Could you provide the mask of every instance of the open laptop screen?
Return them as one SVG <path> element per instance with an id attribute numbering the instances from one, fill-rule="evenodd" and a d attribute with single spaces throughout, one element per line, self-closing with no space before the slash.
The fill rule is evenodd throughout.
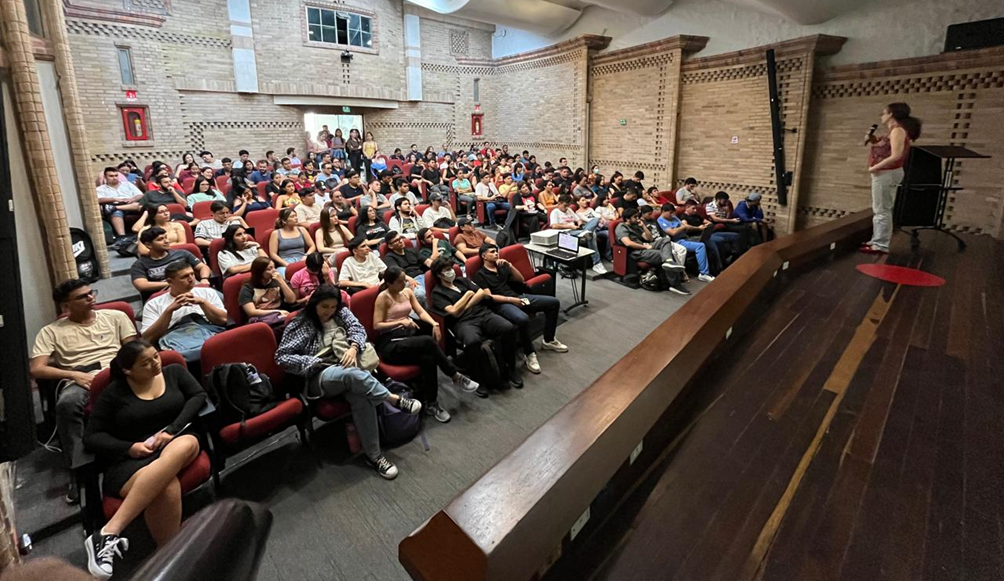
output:
<path id="1" fill-rule="evenodd" d="M 558 248 L 575 253 L 578 253 L 579 243 L 578 239 L 570 234 L 560 232 L 558 236 Z"/>

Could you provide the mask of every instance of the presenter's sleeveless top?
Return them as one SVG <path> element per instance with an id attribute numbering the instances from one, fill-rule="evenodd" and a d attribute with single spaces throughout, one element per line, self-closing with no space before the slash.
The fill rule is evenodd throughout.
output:
<path id="1" fill-rule="evenodd" d="M 868 167 L 872 167 L 880 161 L 891 156 L 891 145 L 888 135 L 879 138 L 876 143 L 872 145 L 869 154 Z M 903 155 L 896 163 L 879 171 L 887 171 L 902 168 L 909 157 L 910 150 L 912 143 L 908 133 L 905 138 Z"/>

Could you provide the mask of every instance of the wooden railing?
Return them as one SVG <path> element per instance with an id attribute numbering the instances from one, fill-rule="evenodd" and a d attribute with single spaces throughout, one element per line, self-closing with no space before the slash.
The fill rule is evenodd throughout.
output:
<path id="1" fill-rule="evenodd" d="M 861 241 L 871 229 L 870 209 L 754 247 L 653 331 L 643 343 L 662 346 L 659 350 L 632 350 L 534 432 L 526 440 L 399 544 L 399 559 L 414 580 L 481 580 L 518 581 L 530 579 L 538 573 L 575 523 L 665 411 L 698 373 L 731 329 L 778 273 Z"/>

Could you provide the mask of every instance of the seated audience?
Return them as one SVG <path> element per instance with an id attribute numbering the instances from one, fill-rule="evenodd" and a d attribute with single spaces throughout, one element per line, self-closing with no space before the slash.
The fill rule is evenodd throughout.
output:
<path id="1" fill-rule="evenodd" d="M 258 160 L 256 164 L 256 169 L 250 174 L 249 178 L 253 183 L 270 182 L 272 179 L 272 173 L 269 164 L 267 160 Z"/>
<path id="2" fill-rule="evenodd" d="M 274 172 L 271 176 L 271 179 L 266 187 L 266 193 L 269 197 L 270 201 L 270 207 L 275 207 L 274 202 L 285 192 L 283 185 L 287 180 L 283 175 L 278 172 Z M 295 185 L 293 189 L 295 190 Z"/>
<path id="3" fill-rule="evenodd" d="M 281 183 L 281 194 L 276 198 L 274 207 L 277 209 L 291 208 L 301 202 L 301 200 L 294 181 L 287 179 Z"/>
<path id="4" fill-rule="evenodd" d="M 155 226 L 165 230 L 169 244 L 183 244 L 187 242 L 187 232 L 181 223 L 172 221 L 170 212 L 165 204 L 154 206 L 147 206 L 140 218 L 132 228 L 140 235 L 146 230 Z M 140 255 L 149 255 L 149 249 L 140 241 L 138 245 L 138 251 Z"/>
<path id="5" fill-rule="evenodd" d="M 103 474 L 103 488 L 107 493 L 124 499 L 111 518 L 85 541 L 89 573 L 100 579 L 108 579 L 114 574 L 115 562 L 130 545 L 122 535 L 128 525 L 142 514 L 155 543 L 161 548 L 176 535 L 181 528 L 182 504 L 179 474 L 199 456 L 201 443 L 190 427 L 206 401 L 207 395 L 198 382 L 182 365 L 162 366 L 158 354 L 148 341 L 139 340 L 123 345 L 111 363 L 112 381 L 97 399 L 87 424 L 85 440 L 87 448 L 96 455 Z"/>
<path id="6" fill-rule="evenodd" d="M 483 380 L 479 382 L 481 386 L 475 393 L 480 397 L 488 397 L 489 390 L 502 388 L 507 385 L 522 389 L 523 382 L 519 368 L 515 364 L 515 327 L 503 317 L 493 312 L 488 306 L 491 296 L 490 289 L 479 287 L 466 278 L 456 276 L 453 262 L 449 257 L 441 256 L 431 265 L 430 274 L 438 279 L 431 298 L 431 309 L 446 320 L 447 326 L 451 329 L 462 349 L 468 368 L 481 371 Z"/>
<path id="7" fill-rule="evenodd" d="M 545 206 L 545 213 L 548 208 L 558 205 L 558 197 L 561 193 L 562 189 L 558 186 L 553 186 L 549 187 L 544 187 L 539 194 L 539 202 Z"/>
<path id="8" fill-rule="evenodd" d="M 442 238 L 435 237 L 433 229 L 429 228 L 424 228 L 418 232 L 418 239 L 420 242 L 419 255 L 430 264 L 441 254 L 445 256 L 452 257 L 458 266 L 465 266 L 467 257 L 448 241 L 445 236 Z"/>
<path id="9" fill-rule="evenodd" d="M 517 220 L 521 230 L 527 234 L 539 231 L 541 223 L 546 222 L 546 207 L 538 201 L 528 184 L 525 182 L 519 185 L 518 193 L 512 198 L 512 207 L 516 214 L 515 219 Z M 463 252 L 467 255 L 474 255 L 467 252 Z"/>
<path id="10" fill-rule="evenodd" d="M 497 222 L 495 210 L 504 210 L 508 211 L 511 207 L 508 201 L 508 195 L 515 187 L 513 183 L 511 174 L 506 175 L 503 187 L 506 191 L 504 193 L 500 191 L 487 173 L 485 173 L 482 178 L 475 191 L 475 196 L 478 202 L 485 202 L 485 213 L 487 222 L 486 227 L 499 229 L 502 227 Z"/>
<path id="11" fill-rule="evenodd" d="M 233 275 L 249 271 L 253 260 L 259 257 L 267 258 L 267 254 L 247 232 L 245 227 L 240 224 L 230 224 L 224 232 L 222 236 L 225 242 L 223 247 L 217 255 L 218 266 L 224 278 Z"/>
<path id="12" fill-rule="evenodd" d="M 427 415 L 445 424 L 452 417 L 438 402 L 439 387 L 437 370 L 441 370 L 447 377 L 451 377 L 455 386 L 468 393 L 475 392 L 480 385 L 458 371 L 439 347 L 442 331 L 417 298 L 407 282 L 408 276 L 398 266 L 389 266 L 385 273 L 380 293 L 376 299 L 374 317 L 374 329 L 378 334 L 375 345 L 381 360 L 394 365 L 418 365 L 420 369 L 420 398 Z"/>
<path id="13" fill-rule="evenodd" d="M 216 169 L 222 169 L 222 160 L 216 160 L 211 152 L 207 151 L 202 151 L 199 155 L 202 160 L 201 167 L 210 167 L 215 170 Z"/>
<path id="14" fill-rule="evenodd" d="M 194 269 L 184 261 L 176 261 L 167 266 L 165 273 L 169 287 L 168 291 L 152 298 L 146 302 L 143 310 L 141 330 L 144 339 L 162 348 L 180 352 L 187 361 L 199 361 L 202 344 L 210 337 L 223 331 L 227 321 L 227 314 L 219 294 L 216 290 L 208 287 L 197 287 Z"/>
<path id="15" fill-rule="evenodd" d="M 676 193 L 676 205 L 684 205 L 688 200 L 693 199 L 699 202 L 698 193 L 698 183 L 696 179 L 691 176 L 684 181 L 684 186 L 678 189 Z"/>
<path id="16" fill-rule="evenodd" d="M 140 237 L 140 242 L 149 248 L 149 253 L 138 258 L 133 264 L 130 270 L 130 275 L 134 286 L 145 300 L 154 293 L 168 287 L 165 271 L 170 264 L 177 261 L 183 261 L 192 267 L 198 280 L 208 282 L 212 271 L 199 259 L 186 250 L 171 249 L 164 229 L 157 227 L 151 227 L 143 232 Z"/>
<path id="17" fill-rule="evenodd" d="M 376 407 L 385 401 L 407 413 L 416 414 L 421 411 L 421 403 L 389 392 L 371 373 L 378 361 L 372 346 L 367 344 L 365 330 L 348 308 L 341 302 L 341 292 L 333 286 L 324 284 L 315 291 L 304 309 L 290 320 L 284 331 L 276 355 L 276 362 L 289 373 L 302 377 L 305 382 L 304 394 L 310 399 L 344 397 L 352 408 L 353 421 L 368 463 L 385 479 L 394 479 L 399 471 L 381 452 Z"/>
<path id="18" fill-rule="evenodd" d="M 613 204 L 618 214 L 622 217 L 626 209 L 633 209 L 637 210 L 639 207 L 637 190 L 630 188 L 632 189 L 625 190 L 620 197 L 616 197 Z"/>
<path id="19" fill-rule="evenodd" d="M 597 244 L 595 231 L 598 221 L 592 225 L 592 230 L 586 229 L 578 215 L 570 209 L 571 197 L 567 194 L 563 194 L 559 197 L 557 206 L 550 213 L 550 229 L 563 230 L 585 242 L 588 248 L 594 251 L 592 258 L 592 270 L 597 274 L 606 274 L 607 272 L 602 262 L 600 253 Z"/>
<path id="20" fill-rule="evenodd" d="M 176 166 L 174 172 L 180 179 L 184 179 L 189 176 L 183 176 L 184 172 L 191 169 L 193 165 L 198 169 L 199 165 L 195 160 L 195 155 L 191 152 L 187 152 L 183 154 L 181 163 Z"/>
<path id="21" fill-rule="evenodd" d="M 358 211 L 356 208 L 354 203 L 345 199 L 340 191 L 336 190 L 331 193 L 331 200 L 330 209 L 333 210 L 342 221 L 346 222 L 352 217 L 358 215 Z"/>
<path id="22" fill-rule="evenodd" d="M 381 191 L 381 182 L 373 180 L 369 183 L 366 189 L 366 194 L 359 198 L 359 202 L 360 210 L 364 211 L 371 205 L 375 206 L 380 213 L 392 207 L 386 196 Z"/>
<path id="23" fill-rule="evenodd" d="M 740 222 L 748 227 L 752 234 L 751 239 L 751 245 L 759 244 L 768 239 L 768 231 L 764 219 L 761 203 L 762 195 L 758 192 L 753 192 L 736 206 L 734 213 L 735 217 L 739 218 Z"/>
<path id="24" fill-rule="evenodd" d="M 180 188 L 176 183 L 173 178 L 165 174 L 160 176 L 153 182 L 151 182 L 151 189 L 145 193 L 142 202 L 144 206 L 167 204 L 177 204 L 187 208 L 188 204 Z"/>
<path id="25" fill-rule="evenodd" d="M 365 244 L 371 247 L 376 247 L 383 243 L 384 237 L 389 230 L 388 226 L 382 222 L 382 217 L 375 207 L 368 206 L 356 226 L 356 234 L 365 237 Z"/>
<path id="26" fill-rule="evenodd" d="M 389 230 L 398 232 L 407 238 L 414 240 L 417 236 L 419 230 L 428 226 L 421 217 L 414 213 L 414 208 L 411 201 L 403 196 L 394 201 L 395 215 L 390 219 Z"/>
<path id="27" fill-rule="evenodd" d="M 211 244 L 213 240 L 221 238 L 223 234 L 230 225 L 236 223 L 246 228 L 248 227 L 247 223 L 240 217 L 233 217 L 230 210 L 225 201 L 217 200 L 211 203 L 210 209 L 212 213 L 212 219 L 200 221 L 196 226 L 194 233 L 195 239 L 195 244 L 201 247 L 208 248 Z"/>
<path id="28" fill-rule="evenodd" d="M 341 185 L 338 189 L 342 194 L 345 199 L 351 201 L 365 193 L 362 185 L 360 175 L 358 171 L 350 170 L 345 174 L 348 183 Z"/>
<path id="29" fill-rule="evenodd" d="M 629 257 L 637 261 L 641 261 L 654 265 L 660 265 L 655 270 L 661 281 L 670 291 L 683 295 L 691 294 L 681 283 L 684 266 L 674 260 L 673 243 L 669 237 L 654 238 L 651 233 L 641 222 L 638 210 L 633 208 L 627 208 L 623 214 L 623 220 L 614 230 L 619 243 L 629 248 Z"/>
<path id="30" fill-rule="evenodd" d="M 282 277 L 285 273 L 285 269 L 289 264 L 302 260 L 306 255 L 315 251 L 315 247 L 306 228 L 300 226 L 294 209 L 288 207 L 281 210 L 275 224 L 275 228 L 269 238 L 269 249 L 268 254 Z"/>
<path id="31" fill-rule="evenodd" d="M 384 263 L 388 266 L 396 266 L 402 269 L 408 278 L 407 282 L 418 300 L 424 307 L 426 303 L 425 290 L 425 273 L 431 263 L 431 259 L 423 259 L 416 247 L 405 245 L 405 237 L 393 229 L 392 230 L 385 235 L 385 242 L 387 246 L 387 252 L 383 259 Z"/>
<path id="32" fill-rule="evenodd" d="M 140 202 L 145 195 L 129 181 L 121 180 L 119 171 L 114 168 L 106 167 L 103 174 L 105 183 L 97 187 L 96 193 L 102 212 L 102 217 L 106 219 L 111 223 L 116 238 L 115 245 L 119 244 L 126 235 L 124 218 L 127 213 L 135 214 L 140 212 L 142 208 Z"/>
<path id="33" fill-rule="evenodd" d="M 450 194 L 450 187 L 442 182 L 442 178 L 440 170 L 436 166 L 434 161 L 430 161 L 422 171 L 421 176 L 422 182 L 426 184 L 426 192 L 428 196 L 436 192 L 447 199 Z"/>
<path id="34" fill-rule="evenodd" d="M 612 250 L 609 239 L 609 221 L 601 215 L 599 211 L 591 206 L 588 200 L 584 198 L 578 198 L 576 213 L 583 225 L 584 230 L 593 232 L 597 238 L 597 246 L 602 252 L 605 259 L 612 261 Z"/>
<path id="35" fill-rule="evenodd" d="M 248 323 L 261 322 L 266 323 L 273 327 L 280 326 L 287 314 L 297 306 L 297 296 L 283 276 L 278 273 L 271 260 L 265 257 L 257 257 L 252 262 L 250 270 L 251 275 L 249 281 L 242 286 L 238 298 L 238 303 L 248 319 Z"/>
<path id="36" fill-rule="evenodd" d="M 334 269 L 325 259 L 324 255 L 319 252 L 310 254 L 304 259 L 305 267 L 296 272 L 292 277 L 289 284 L 295 293 L 298 305 L 305 303 L 316 289 L 322 284 L 331 284 L 337 286 Z M 348 298 L 347 293 L 343 300 Z"/>
<path id="37" fill-rule="evenodd" d="M 715 278 L 710 274 L 709 265 L 709 254 L 713 255 L 706 244 L 700 240 L 701 236 L 706 228 L 713 227 L 709 222 L 704 221 L 695 214 L 699 225 L 692 226 L 688 223 L 684 223 L 675 213 L 675 207 L 671 204 L 666 204 L 662 206 L 662 214 L 658 219 L 658 224 L 661 230 L 673 240 L 695 254 L 700 273 L 697 279 L 703 282 L 711 282 Z M 696 209 L 696 203 L 691 198 L 686 207 Z M 697 239 L 689 239 L 693 237 Z"/>
<path id="38" fill-rule="evenodd" d="M 189 208 L 194 207 L 195 203 L 206 201 L 221 201 L 226 203 L 226 199 L 224 195 L 216 189 L 213 181 L 200 176 L 195 181 L 193 186 L 192 193 L 186 197 L 186 201 Z"/>
<path id="39" fill-rule="evenodd" d="M 362 289 L 378 286 L 382 274 L 386 268 L 385 263 L 375 254 L 370 245 L 366 244 L 362 236 L 358 235 L 348 242 L 347 246 L 351 253 L 343 262 L 341 269 L 338 275 L 339 285 L 347 290 L 350 295 Z"/>
<path id="40" fill-rule="evenodd" d="M 334 265 L 334 261 L 337 254 L 347 249 L 345 244 L 354 237 L 345 224 L 330 207 L 326 207 L 321 213 L 319 219 L 320 225 L 315 233 L 315 245 L 316 251 L 322 253 L 328 260 L 330 264 Z"/>
<path id="41" fill-rule="evenodd" d="M 474 228 L 470 217 L 463 217 L 458 220 L 459 232 L 454 241 L 458 250 L 466 257 L 477 256 L 480 248 L 486 242 L 493 245 L 496 244 L 495 240 L 482 232 Z"/>
<path id="42" fill-rule="evenodd" d="M 545 315 L 544 337 L 542 344 L 543 349 L 564 353 L 568 351 L 568 347 L 555 338 L 560 305 L 560 301 L 555 297 L 525 293 L 525 280 L 520 272 L 506 260 L 500 258 L 497 246 L 485 244 L 479 250 L 483 263 L 474 278 L 474 282 L 480 287 L 489 289 L 491 293 L 490 299 L 495 303 L 496 312 L 516 326 L 527 369 L 533 373 L 540 374 L 541 370 L 529 329 L 530 315 L 542 311 Z"/>
<path id="43" fill-rule="evenodd" d="M 267 193 L 259 196 L 257 188 L 248 188 L 239 194 L 235 194 L 232 205 L 233 214 L 236 216 L 244 217 L 251 212 L 273 208 Z"/>
<path id="44" fill-rule="evenodd" d="M 31 351 L 30 372 L 33 378 L 57 383 L 55 406 L 56 430 L 67 468 L 72 470 L 86 461 L 82 444 L 84 407 L 88 401 L 88 392 L 94 375 L 108 366 L 121 346 L 138 336 L 133 321 L 123 312 L 113 309 L 95 310 L 97 292 L 84 281 L 77 279 L 70 279 L 53 288 L 52 297 L 63 316 L 42 328 L 37 335 Z M 77 484 L 72 479 L 65 500 L 69 505 L 78 502 Z"/>
<path id="45" fill-rule="evenodd" d="M 430 206 L 422 213 L 422 218 L 427 228 L 431 228 L 433 231 L 447 233 L 451 227 L 456 226 L 456 216 L 449 204 L 443 204 L 444 197 L 440 194 L 434 193 L 429 196 Z"/>
<path id="46" fill-rule="evenodd" d="M 396 203 L 398 199 L 407 199 L 413 207 L 418 205 L 419 201 L 415 194 L 410 190 L 410 186 L 407 181 L 402 179 L 398 184 L 396 192 L 389 196 L 388 199 L 390 205 L 396 208 Z"/>
<path id="47" fill-rule="evenodd" d="M 457 173 L 456 179 L 452 180 L 452 186 L 453 190 L 456 195 L 457 210 L 462 211 L 470 218 L 474 210 L 475 199 L 474 190 L 469 179 L 466 170 L 461 169 Z"/>
<path id="48" fill-rule="evenodd" d="M 301 203 L 297 204 L 294 208 L 299 223 L 308 226 L 319 221 L 322 210 L 322 205 L 317 203 L 315 195 L 315 189 L 312 187 L 305 187 L 299 193 Z"/>

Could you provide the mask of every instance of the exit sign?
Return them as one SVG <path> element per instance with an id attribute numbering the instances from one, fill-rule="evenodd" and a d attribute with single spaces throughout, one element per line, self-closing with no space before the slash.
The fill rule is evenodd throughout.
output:
<path id="1" fill-rule="evenodd" d="M 619 123 L 620 123 L 621 126 L 626 126 L 627 124 L 627 120 L 625 119 L 620 119 Z"/>
<path id="2" fill-rule="evenodd" d="M 342 112 L 345 113 L 351 113 L 351 108 L 347 106 L 343 106 L 342 108 Z"/>

